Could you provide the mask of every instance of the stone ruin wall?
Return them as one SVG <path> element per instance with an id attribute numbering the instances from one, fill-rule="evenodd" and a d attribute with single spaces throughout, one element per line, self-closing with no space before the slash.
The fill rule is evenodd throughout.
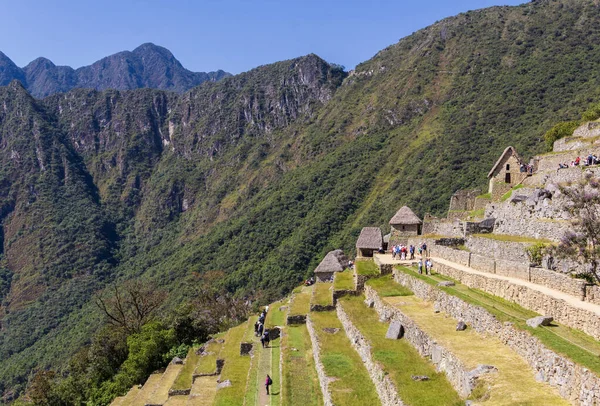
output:
<path id="1" fill-rule="evenodd" d="M 395 281 L 413 291 L 417 297 L 436 304 L 440 310 L 445 312 L 452 317 L 465 322 L 480 334 L 495 336 L 523 357 L 536 373 L 536 379 L 549 384 L 557 388 L 562 397 L 576 404 L 587 406 L 600 404 L 600 378 L 585 368 L 555 353 L 526 331 L 516 329 L 510 322 L 502 323 L 483 308 L 469 304 L 460 299 L 402 272 L 395 272 Z"/>
<path id="2" fill-rule="evenodd" d="M 334 406 L 329 389 L 329 385 L 330 379 L 326 374 L 324 366 L 321 361 L 320 346 L 318 338 L 313 325 L 309 316 L 306 320 L 307 331 L 308 330 L 312 345 L 312 350 L 313 356 L 315 363 L 315 367 L 318 377 L 319 382 L 323 397 L 324 406 Z"/>
<path id="3" fill-rule="evenodd" d="M 501 279 L 494 278 L 484 275 L 469 273 L 441 263 L 434 263 L 435 269 L 442 274 L 458 281 L 471 288 L 478 289 L 512 302 L 543 315 L 553 316 L 556 321 L 569 327 L 581 330 L 598 340 L 600 336 L 600 319 L 593 312 L 579 308 L 572 307 L 561 299 L 557 299 L 539 291 Z"/>
<path id="4" fill-rule="evenodd" d="M 456 192 L 451 196 L 449 208 L 449 212 L 458 211 L 469 211 L 474 210 L 475 200 L 481 193 L 481 189 L 475 189 L 471 190 L 460 190 Z"/>

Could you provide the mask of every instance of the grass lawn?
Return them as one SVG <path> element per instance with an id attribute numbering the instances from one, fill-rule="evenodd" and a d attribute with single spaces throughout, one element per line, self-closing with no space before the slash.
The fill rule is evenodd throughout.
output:
<path id="1" fill-rule="evenodd" d="M 289 311 L 289 315 L 306 315 L 310 310 L 310 301 L 314 285 L 309 287 L 303 287 L 301 291 L 296 293 L 293 295 Z"/>
<path id="2" fill-rule="evenodd" d="M 221 333 L 213 337 L 215 339 L 206 345 L 205 346 L 205 351 L 208 355 L 199 358 L 198 362 L 195 368 L 194 374 L 210 374 L 215 372 L 216 368 L 216 362 L 223 348 L 224 344 L 217 342 L 218 339 L 224 339 L 226 343 L 229 339 L 229 332 L 225 333 Z"/>
<path id="3" fill-rule="evenodd" d="M 359 260 L 355 263 L 357 275 L 370 276 L 376 276 L 381 274 L 379 269 L 373 260 Z"/>
<path id="4" fill-rule="evenodd" d="M 315 331 L 319 339 L 321 350 L 321 359 L 327 376 L 336 379 L 328 385 L 332 396 L 333 403 L 337 405 L 377 405 L 381 404 L 372 382 L 359 356 L 352 347 L 335 312 L 312 312 L 310 318 L 315 327 Z M 323 328 L 336 328 L 340 330 L 334 333 L 325 332 Z"/>
<path id="5" fill-rule="evenodd" d="M 353 273 L 349 269 L 344 271 L 335 273 L 334 280 L 334 290 L 354 290 L 354 286 Z"/>
<path id="6" fill-rule="evenodd" d="M 283 380 L 281 404 L 286 405 L 319 406 L 323 406 L 323 400 L 315 368 L 311 342 L 306 325 L 300 325 L 286 326 L 286 333 L 282 338 L 281 348 L 283 360 Z"/>
<path id="7" fill-rule="evenodd" d="M 472 289 L 454 280 L 456 287 L 437 287 L 438 282 L 451 279 L 438 274 L 431 276 L 420 275 L 410 268 L 402 267 L 396 267 L 400 270 L 463 300 L 468 303 L 482 307 L 492 314 L 499 320 L 503 322 L 508 321 L 513 323 L 516 328 L 527 331 L 538 339 L 550 349 L 583 366 L 600 376 L 600 342 L 580 331 L 563 326 L 555 322 L 549 327 L 532 328 L 526 325 L 526 320 L 539 315 L 516 304 L 476 289 Z"/>
<path id="8" fill-rule="evenodd" d="M 433 308 L 433 303 L 422 300 L 414 295 L 407 297 L 394 297 L 382 299 L 389 304 L 399 309 L 412 320 L 433 339 L 452 353 L 470 370 L 478 365 L 494 365 L 499 372 L 482 377 L 489 389 L 485 388 L 480 394 L 487 392 L 489 397 L 484 404 L 491 406 L 496 405 L 568 405 L 568 401 L 560 397 L 558 390 L 545 383 L 537 382 L 535 378 L 535 373 L 525 360 L 508 346 L 504 344 L 496 337 L 482 336 L 471 328 L 461 332 L 456 331 L 457 320 L 443 313 L 434 313 Z"/>
<path id="9" fill-rule="evenodd" d="M 278 310 L 282 307 L 286 306 L 286 299 L 269 305 L 269 310 L 266 317 L 265 324 L 266 327 L 269 328 L 276 326 L 281 326 L 285 325 L 286 309 Z"/>
<path id="10" fill-rule="evenodd" d="M 333 305 L 332 287 L 333 285 L 332 283 L 324 282 L 320 282 L 315 284 L 315 286 L 312 297 L 311 302 L 314 305 L 329 306 Z"/>
<path id="11" fill-rule="evenodd" d="M 271 349 L 271 376 L 273 383 L 270 389 L 271 395 L 271 406 L 278 406 L 284 404 L 282 401 L 282 394 L 280 378 L 281 378 L 280 374 L 281 370 L 280 362 L 281 352 L 281 338 L 271 341 L 270 345 Z"/>
<path id="12" fill-rule="evenodd" d="M 226 360 L 221 375 L 221 381 L 228 380 L 232 381 L 232 386 L 218 390 L 215 399 L 215 406 L 221 406 L 242 405 L 246 388 L 246 383 L 250 366 L 251 360 L 250 356 L 240 356 L 240 344 L 248 330 L 253 329 L 253 325 L 247 322 L 231 329 L 227 335 L 220 357 Z"/>
<path id="13" fill-rule="evenodd" d="M 372 355 L 375 361 L 379 363 L 395 384 L 401 399 L 407 404 L 415 406 L 463 405 L 464 403 L 448 381 L 444 373 L 436 372 L 434 365 L 422 358 L 414 347 L 407 340 L 390 340 L 385 338 L 388 327 L 388 323 L 379 322 L 379 317 L 376 311 L 364 305 L 364 296 L 358 297 L 345 297 L 339 300 L 341 304 L 353 323 L 370 342 Z M 416 381 L 412 380 L 412 375 L 425 375 L 430 377 L 429 381 Z"/>
<path id="14" fill-rule="evenodd" d="M 378 293 L 380 297 L 403 296 L 413 295 L 413 292 L 408 289 L 397 283 L 393 279 L 393 275 L 389 274 L 378 278 L 374 278 L 367 281 L 366 285 L 371 287 L 375 289 Z"/>
<path id="15" fill-rule="evenodd" d="M 192 385 L 193 375 L 194 371 L 200 360 L 200 355 L 195 354 L 198 347 L 194 347 L 189 349 L 184 365 L 182 369 L 172 385 L 172 389 L 176 390 L 191 389 Z"/>
<path id="16" fill-rule="evenodd" d="M 516 236 L 512 235 L 492 234 L 473 234 L 472 237 L 485 238 L 500 241 L 506 242 L 527 243 L 551 243 L 551 241 L 547 239 L 539 239 L 528 237 Z"/>

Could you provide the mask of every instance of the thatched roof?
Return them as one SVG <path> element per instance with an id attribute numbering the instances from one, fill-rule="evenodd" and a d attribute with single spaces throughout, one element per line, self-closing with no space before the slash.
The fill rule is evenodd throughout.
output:
<path id="1" fill-rule="evenodd" d="M 519 163 L 520 164 L 524 163 L 523 162 L 523 161 L 516 151 L 512 146 L 508 146 L 504 151 L 491 170 L 488 174 L 488 178 L 494 177 L 494 173 L 497 169 L 503 162 L 506 156 L 510 154 L 511 155 L 515 157 Z"/>
<path id="2" fill-rule="evenodd" d="M 344 270 L 348 264 L 348 260 L 342 250 L 338 249 L 339 250 L 330 251 L 324 258 L 314 271 L 316 273 L 323 273 L 340 272 Z"/>
<path id="3" fill-rule="evenodd" d="M 380 249 L 383 245 L 383 239 L 381 229 L 378 227 L 365 227 L 362 229 L 356 244 L 357 249 Z"/>
<path id="4" fill-rule="evenodd" d="M 422 224 L 422 221 L 414 213 L 408 206 L 404 206 L 397 211 L 397 212 L 392 218 L 389 223 L 394 225 L 397 224 L 407 225 Z"/>

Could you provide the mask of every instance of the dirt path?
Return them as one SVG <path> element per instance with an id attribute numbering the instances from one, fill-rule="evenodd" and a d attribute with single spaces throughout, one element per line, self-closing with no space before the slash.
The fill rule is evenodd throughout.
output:
<path id="1" fill-rule="evenodd" d="M 472 268 L 450 261 L 437 257 L 431 257 L 432 262 L 443 264 L 471 274 L 479 275 L 493 279 L 504 280 L 520 286 L 524 286 L 554 298 L 562 300 L 569 304 L 570 306 L 592 312 L 600 317 L 600 305 L 588 302 L 581 301 L 579 298 L 551 288 L 513 277 L 500 275 L 476 270 Z M 387 264 L 410 265 L 413 261 L 403 261 L 393 260 L 390 254 L 386 254 L 382 255 L 378 254 L 377 257 L 381 263 Z"/>
<path id="2" fill-rule="evenodd" d="M 259 343 L 258 351 L 261 351 L 259 357 L 258 366 L 257 383 L 258 393 L 257 402 L 257 406 L 269 406 L 271 402 L 270 395 L 267 395 L 264 384 L 266 379 L 267 374 L 271 375 L 272 368 L 271 367 L 271 355 L 272 350 L 271 347 L 266 348 L 262 348 Z"/>

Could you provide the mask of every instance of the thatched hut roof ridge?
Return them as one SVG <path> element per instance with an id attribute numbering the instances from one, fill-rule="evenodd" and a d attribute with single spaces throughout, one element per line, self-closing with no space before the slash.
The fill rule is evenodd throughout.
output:
<path id="1" fill-rule="evenodd" d="M 393 225 L 395 224 L 410 225 L 418 224 L 422 224 L 422 220 L 407 206 L 402 206 L 404 207 L 400 208 L 392 218 L 389 223 Z"/>
<path id="2" fill-rule="evenodd" d="M 503 161 L 505 157 L 509 154 L 512 154 L 520 164 L 523 164 L 524 162 L 520 156 L 519 156 L 514 147 L 510 146 L 508 146 L 503 152 L 492 168 L 488 174 L 488 178 L 490 178 L 494 176 L 496 171 Z"/>

